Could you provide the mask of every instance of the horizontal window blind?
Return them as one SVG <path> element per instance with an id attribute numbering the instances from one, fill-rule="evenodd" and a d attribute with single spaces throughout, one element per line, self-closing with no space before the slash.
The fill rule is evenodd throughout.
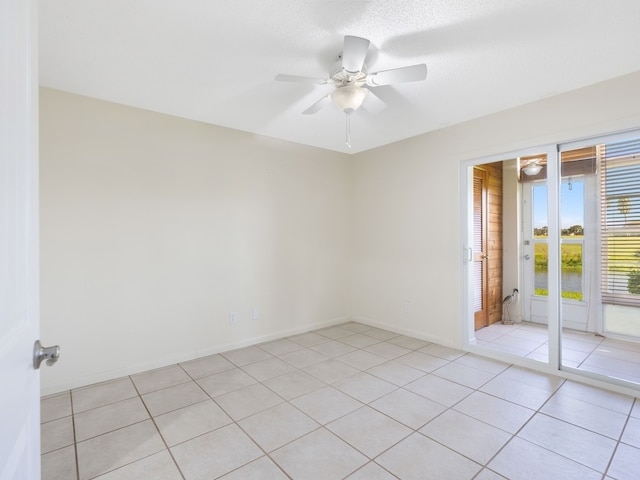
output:
<path id="1" fill-rule="evenodd" d="M 601 170 L 601 246 L 602 299 L 603 303 L 636 306 L 640 306 L 640 138 L 603 145 L 600 152 Z"/>

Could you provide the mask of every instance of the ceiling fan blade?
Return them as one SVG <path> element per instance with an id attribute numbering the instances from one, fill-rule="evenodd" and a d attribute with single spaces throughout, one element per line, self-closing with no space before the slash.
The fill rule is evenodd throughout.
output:
<path id="1" fill-rule="evenodd" d="M 323 79 L 311 77 L 291 75 L 282 74 L 278 74 L 275 78 L 276 81 L 293 82 L 297 83 L 318 84 L 325 84 L 329 81 L 327 79 Z"/>
<path id="2" fill-rule="evenodd" d="M 379 113 L 385 110 L 388 106 L 378 95 L 373 89 L 368 89 L 369 93 L 362 107 L 365 110 L 370 113 L 375 114 Z"/>
<path id="3" fill-rule="evenodd" d="M 344 36 L 344 44 L 342 56 L 342 65 L 345 70 L 350 73 L 356 73 L 361 71 L 368 52 L 369 40 L 363 38 L 352 36 Z"/>
<path id="4" fill-rule="evenodd" d="M 301 113 L 304 114 L 313 114 L 317 112 L 321 109 L 327 104 L 331 102 L 331 98 L 330 94 L 323 97 L 308 108 Z"/>
<path id="5" fill-rule="evenodd" d="M 404 67 L 373 73 L 367 76 L 366 84 L 375 87 L 375 86 L 388 85 L 396 83 L 419 81 L 425 80 L 427 75 L 427 67 L 425 63 L 416 65 Z"/>

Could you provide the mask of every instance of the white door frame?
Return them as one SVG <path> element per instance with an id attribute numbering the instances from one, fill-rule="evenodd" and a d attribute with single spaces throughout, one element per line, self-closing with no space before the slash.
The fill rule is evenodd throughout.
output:
<path id="1" fill-rule="evenodd" d="M 557 145 L 546 145 L 524 149 L 462 162 L 460 174 L 461 184 L 461 199 L 462 213 L 461 218 L 462 252 L 461 273 L 463 281 L 461 305 L 463 324 L 463 346 L 472 351 L 477 348 L 474 343 L 475 339 L 473 307 L 473 276 L 471 270 L 473 262 L 472 258 L 473 232 L 470 215 L 473 210 L 473 196 L 470 188 L 473 184 L 473 166 L 501 161 L 511 160 L 520 157 L 542 154 L 546 154 L 548 163 L 547 170 L 547 181 L 549 185 L 547 196 L 550 246 L 555 244 L 557 248 L 550 247 L 548 268 L 550 272 L 558 272 L 549 276 L 549 288 L 550 300 L 547 304 L 549 324 L 549 363 L 555 369 L 559 368 L 560 314 L 559 290 L 560 280 L 559 266 L 560 262 L 560 254 L 559 241 L 560 236 L 558 208 L 559 196 L 557 181 L 559 174 Z M 516 254 L 520 259 L 524 253 L 521 244 Z M 496 357 L 503 357 L 508 361 L 508 356 L 497 353 Z M 537 363 L 534 359 L 531 363 Z"/>
<path id="2" fill-rule="evenodd" d="M 460 303 L 461 307 L 462 331 L 462 345 L 467 348 L 474 349 L 475 335 L 474 308 L 473 301 L 474 295 L 473 274 L 472 270 L 474 262 L 473 257 L 474 232 L 473 225 L 473 171 L 475 166 L 514 159 L 521 155 L 520 151 L 503 153 L 461 162 L 460 169 L 460 197 L 461 213 L 460 217 L 461 247 L 461 274 L 462 283 Z"/>
<path id="3" fill-rule="evenodd" d="M 0 266 L 0 373 L 3 383 L 3 392 L 0 398 L 0 480 L 40 480 L 40 397 L 39 372 L 33 367 L 33 347 L 39 333 L 38 185 L 38 67 L 37 44 L 37 0 L 3 0 L 0 4 Z"/>

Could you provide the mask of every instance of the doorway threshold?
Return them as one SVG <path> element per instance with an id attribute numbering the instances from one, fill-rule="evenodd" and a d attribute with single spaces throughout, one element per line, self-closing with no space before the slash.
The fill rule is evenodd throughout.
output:
<path id="1" fill-rule="evenodd" d="M 563 366 L 590 373 L 624 381 L 640 386 L 640 343 L 609 338 L 591 333 L 564 328 L 562 334 L 562 362 Z M 547 363 L 549 343 L 546 325 L 527 322 L 523 322 L 510 325 L 496 323 L 475 331 L 475 338 L 470 344 L 487 349 Z"/>

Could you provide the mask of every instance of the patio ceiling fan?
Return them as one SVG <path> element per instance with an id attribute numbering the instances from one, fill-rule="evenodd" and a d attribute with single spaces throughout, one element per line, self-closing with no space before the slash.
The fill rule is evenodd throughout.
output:
<path id="1" fill-rule="evenodd" d="M 306 114 L 314 114 L 329 103 L 333 102 L 346 116 L 346 144 L 350 148 L 350 116 L 360 108 L 368 95 L 375 87 L 399 83 L 425 80 L 427 75 L 427 64 L 419 64 L 371 73 L 368 72 L 366 61 L 370 41 L 361 37 L 351 36 L 344 36 L 343 52 L 338 55 L 338 61 L 331 71 L 328 78 L 317 78 L 293 75 L 277 74 L 275 80 L 280 81 L 325 85 L 329 84 L 333 86 L 334 90 L 317 101 L 301 113 Z"/>

